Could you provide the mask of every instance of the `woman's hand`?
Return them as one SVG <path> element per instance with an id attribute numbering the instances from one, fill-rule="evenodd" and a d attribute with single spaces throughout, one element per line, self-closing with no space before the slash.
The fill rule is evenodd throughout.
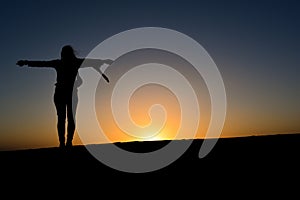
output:
<path id="1" fill-rule="evenodd" d="M 20 66 L 21 67 L 25 65 L 27 65 L 28 61 L 26 60 L 19 60 L 16 64 Z"/>
<path id="2" fill-rule="evenodd" d="M 110 59 L 105 59 L 104 62 L 105 63 L 109 65 L 111 65 L 114 61 Z"/>

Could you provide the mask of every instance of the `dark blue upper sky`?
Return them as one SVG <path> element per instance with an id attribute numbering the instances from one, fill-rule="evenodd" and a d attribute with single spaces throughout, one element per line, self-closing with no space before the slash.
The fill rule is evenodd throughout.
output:
<path id="1" fill-rule="evenodd" d="M 8 68 L 3 66 L 22 58 L 42 59 L 52 58 L 59 55 L 59 51 L 62 45 L 70 43 L 84 56 L 101 41 L 112 35 L 128 29 L 146 26 L 164 27 L 177 30 L 190 36 L 203 45 L 221 67 L 226 62 L 230 62 L 231 67 L 243 67 L 249 63 L 254 68 L 264 64 L 264 68 L 272 68 L 288 66 L 296 68 L 299 49 L 299 37 L 300 25 L 298 1 L 271 0 L 256 1 L 234 0 L 224 1 L 211 0 L 209 1 L 42 1 L 3 1 L 1 8 L 1 38 L 3 62 L 1 69 L 7 72 Z"/>

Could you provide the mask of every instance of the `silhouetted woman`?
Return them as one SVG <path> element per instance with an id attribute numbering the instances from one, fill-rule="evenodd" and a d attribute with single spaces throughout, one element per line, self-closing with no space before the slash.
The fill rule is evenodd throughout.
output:
<path id="1" fill-rule="evenodd" d="M 102 60 L 98 59 L 89 59 L 77 58 L 71 45 L 67 45 L 62 48 L 61 53 L 61 59 L 58 59 L 46 61 L 38 61 L 18 60 L 17 65 L 21 66 L 27 65 L 30 67 L 47 67 L 54 68 L 57 73 L 55 88 L 54 99 L 54 103 L 56 108 L 57 114 L 57 127 L 59 142 L 59 147 L 72 147 L 72 142 L 74 134 L 75 128 L 75 113 L 77 102 L 76 95 L 73 96 L 73 89 L 76 90 L 81 85 L 82 81 L 78 75 L 78 71 L 80 67 L 93 67 L 95 69 L 104 77 L 107 82 L 109 82 L 108 78 L 98 69 L 101 65 L 106 64 L 111 64 L 113 61 L 109 59 Z M 65 128 L 66 118 L 68 123 L 67 128 L 67 140 L 65 140 Z M 85 65 L 83 66 L 83 60 Z"/>

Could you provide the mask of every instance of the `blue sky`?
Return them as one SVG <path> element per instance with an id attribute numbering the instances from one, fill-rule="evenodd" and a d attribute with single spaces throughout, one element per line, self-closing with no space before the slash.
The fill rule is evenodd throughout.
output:
<path id="1" fill-rule="evenodd" d="M 239 118 L 249 121 L 249 125 L 239 129 L 242 135 L 251 132 L 299 132 L 300 107 L 298 102 L 300 102 L 300 62 L 299 58 L 300 48 L 300 1 L 287 0 L 237 1 L 233 0 L 225 1 L 212 0 L 207 1 L 89 1 L 2 1 L 0 16 L 1 20 L 1 31 L 0 35 L 1 45 L 0 76 L 1 80 L 0 93 L 1 122 L 0 132 L 4 146 L 20 136 L 22 127 L 28 132 L 47 126 L 53 131 L 52 124 L 55 119 L 54 107 L 52 103 L 53 87 L 55 79 L 55 71 L 39 69 L 30 70 L 18 68 L 15 64 L 18 59 L 25 59 L 44 60 L 58 58 L 62 46 L 66 44 L 72 44 L 81 58 L 88 54 L 94 47 L 107 38 L 122 31 L 134 28 L 152 26 L 173 29 L 192 37 L 204 47 L 214 60 L 222 74 L 227 91 L 229 115 L 232 120 Z M 42 119 L 41 127 L 36 125 L 36 119 Z M 51 115 L 50 125 L 47 121 Z M 246 129 L 252 127 L 250 131 Z"/>

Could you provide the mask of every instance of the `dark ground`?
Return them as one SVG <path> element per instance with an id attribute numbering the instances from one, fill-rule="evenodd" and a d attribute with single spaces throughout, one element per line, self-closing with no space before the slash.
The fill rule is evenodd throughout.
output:
<path id="1" fill-rule="evenodd" d="M 299 190 L 300 182 L 300 134 L 283 135 L 256 136 L 237 138 L 229 138 L 219 139 L 210 153 L 202 159 L 198 159 L 198 153 L 203 140 L 195 140 L 186 152 L 177 160 L 166 167 L 156 171 L 145 173 L 127 173 L 110 168 L 94 158 L 84 146 L 74 146 L 72 150 L 63 152 L 56 148 L 49 148 L 8 151 L 0 151 L 2 192 L 14 188 L 26 188 L 27 194 L 29 189 L 36 191 L 38 187 L 49 195 L 58 194 L 54 191 L 70 191 L 70 194 L 83 195 L 87 193 L 106 193 L 110 189 L 130 188 L 129 191 L 142 190 L 155 192 L 162 191 L 189 193 L 188 188 L 195 192 L 200 194 L 210 188 L 217 190 L 226 189 L 227 195 L 236 190 L 247 189 L 247 195 L 255 194 L 259 191 L 266 191 L 266 188 L 271 188 L 270 195 L 282 191 L 288 196 Z M 121 148 L 137 152 L 145 152 L 163 147 L 168 141 L 150 141 L 144 142 L 117 143 Z M 121 193 L 116 192 L 109 195 L 117 195 Z M 183 139 L 176 142 L 187 142 Z M 89 188 L 88 192 L 82 188 Z M 13 196 L 15 192 L 8 192 Z M 209 193 L 213 196 L 218 193 Z"/>

